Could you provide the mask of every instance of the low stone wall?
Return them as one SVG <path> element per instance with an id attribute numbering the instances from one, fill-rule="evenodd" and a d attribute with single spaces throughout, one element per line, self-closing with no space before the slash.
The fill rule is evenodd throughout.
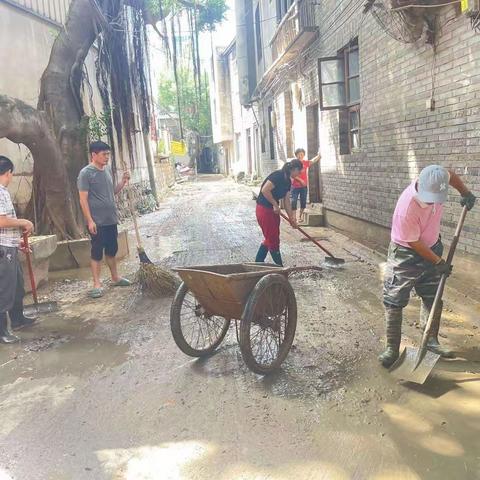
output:
<path id="1" fill-rule="evenodd" d="M 50 259 L 50 270 L 54 271 L 88 267 L 90 264 L 90 252 L 91 246 L 89 238 L 84 238 L 82 239 L 63 241 L 58 242 L 56 250 Z M 120 230 L 118 238 L 119 250 L 117 255 L 117 259 L 121 259 L 127 256 L 130 252 L 128 230 Z"/>
<path id="2" fill-rule="evenodd" d="M 173 159 L 166 157 L 155 157 L 155 171 L 157 182 L 157 187 L 159 195 L 162 196 L 175 184 L 175 172 L 174 163 Z"/>
<path id="3" fill-rule="evenodd" d="M 48 281 L 49 264 L 51 257 L 55 253 L 57 246 L 57 237 L 54 235 L 48 235 L 44 236 L 34 236 L 29 238 L 30 247 L 32 251 L 31 255 L 32 267 L 37 288 Z M 25 255 L 21 252 L 20 259 L 22 264 L 24 276 L 24 285 L 27 293 L 31 292 L 31 284 Z"/>

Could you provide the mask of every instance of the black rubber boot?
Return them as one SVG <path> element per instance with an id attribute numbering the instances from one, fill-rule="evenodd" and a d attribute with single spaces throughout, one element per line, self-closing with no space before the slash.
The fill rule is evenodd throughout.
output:
<path id="1" fill-rule="evenodd" d="M 262 243 L 260 246 L 256 256 L 255 262 L 264 262 L 267 256 L 268 252 L 268 248 Z"/>
<path id="2" fill-rule="evenodd" d="M 283 266 L 283 262 L 280 251 L 271 251 L 270 253 L 273 260 L 277 265 L 282 266 Z"/>
<path id="3" fill-rule="evenodd" d="M 9 311 L 9 315 L 11 322 L 11 329 L 15 330 L 30 326 L 36 322 L 37 318 L 32 316 L 26 316 L 23 311 L 23 305 L 19 306 L 20 307 L 15 307 Z"/>
<path id="4" fill-rule="evenodd" d="M 454 353 L 446 348 L 442 347 L 439 343 L 438 338 L 440 323 L 443 307 L 443 302 L 441 301 L 435 313 L 432 327 L 427 344 L 427 349 L 432 352 L 444 358 L 455 358 Z M 428 320 L 431 308 L 431 303 L 430 305 L 426 302 L 422 301 L 420 315 L 420 321 L 422 329 L 424 329 Z"/>
<path id="5" fill-rule="evenodd" d="M 393 365 L 398 358 L 401 339 L 402 316 L 403 310 L 402 308 L 390 307 L 385 306 L 386 332 L 387 345 L 385 350 L 378 358 L 381 364 L 386 368 L 388 368 Z"/>
<path id="6" fill-rule="evenodd" d="M 0 343 L 9 344 L 11 344 L 16 343 L 20 341 L 20 339 L 11 333 L 8 328 L 7 317 L 7 316 L 6 312 L 0 312 Z"/>

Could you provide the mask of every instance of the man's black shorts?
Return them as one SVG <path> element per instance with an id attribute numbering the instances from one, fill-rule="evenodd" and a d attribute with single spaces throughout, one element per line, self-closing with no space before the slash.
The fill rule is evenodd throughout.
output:
<path id="1" fill-rule="evenodd" d="M 103 251 L 107 257 L 115 257 L 118 251 L 118 231 L 116 223 L 115 225 L 97 226 L 97 235 L 91 235 L 91 259 L 97 261 L 101 261 L 103 257 Z"/>

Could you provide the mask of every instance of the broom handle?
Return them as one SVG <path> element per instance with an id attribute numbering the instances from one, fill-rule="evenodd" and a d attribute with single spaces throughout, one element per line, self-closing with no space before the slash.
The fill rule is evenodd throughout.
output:
<path id="1" fill-rule="evenodd" d="M 316 240 L 312 237 L 305 231 L 301 228 L 302 227 L 297 226 L 297 230 L 301 233 L 309 240 L 326 253 L 329 257 L 334 258 L 335 258 L 333 254 L 330 252 L 324 247 Z M 280 216 L 285 220 L 290 223 L 290 221 L 287 216 L 280 212 Z"/>
<path id="2" fill-rule="evenodd" d="M 24 243 L 26 260 L 29 276 L 32 292 L 33 299 L 35 305 L 38 304 L 37 290 L 36 287 L 32 265 L 30 250 L 28 237 L 28 233 L 23 233 L 23 239 Z"/>
<path id="3" fill-rule="evenodd" d="M 143 250 L 143 245 L 142 243 L 137 220 L 135 212 L 133 206 L 133 202 L 131 196 L 130 185 L 128 185 L 126 189 L 127 201 L 129 206 L 130 214 L 132 218 L 134 226 L 135 233 L 137 246 L 137 250 Z M 126 165 L 122 156 L 121 160 L 122 170 L 127 171 Z"/>
<path id="4" fill-rule="evenodd" d="M 136 216 L 134 212 L 133 203 L 131 197 L 130 186 L 128 186 L 127 189 L 127 198 L 131 215 L 133 221 L 136 239 L 137 245 L 137 249 L 139 250 L 143 250 L 143 247 L 140 235 L 139 230 L 138 224 Z"/>

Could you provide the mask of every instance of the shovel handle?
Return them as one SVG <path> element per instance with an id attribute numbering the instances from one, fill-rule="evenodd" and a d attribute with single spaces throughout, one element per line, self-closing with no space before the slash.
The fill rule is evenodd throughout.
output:
<path id="1" fill-rule="evenodd" d="M 38 302 L 37 292 L 32 265 L 30 249 L 29 246 L 28 233 L 23 233 L 23 239 L 24 243 L 26 260 L 30 281 L 34 303 L 37 304 Z"/>
<path id="2" fill-rule="evenodd" d="M 436 311 L 441 301 L 446 283 L 447 278 L 447 274 L 443 274 L 440 281 L 430 312 L 426 326 L 423 335 L 421 345 L 416 358 L 414 369 L 419 365 L 424 356 L 429 336 L 435 316 Z M 446 262 L 449 265 L 451 265 L 465 220 L 468 211 L 467 207 L 464 207 L 460 216 L 452 242 L 449 251 Z M 437 321 L 439 321 L 439 317 L 437 316 Z"/>
<path id="3" fill-rule="evenodd" d="M 309 240 L 326 253 L 329 257 L 333 258 L 337 258 L 316 240 L 312 237 L 304 230 L 301 227 L 297 226 L 297 230 L 301 233 Z M 280 216 L 289 223 L 290 223 L 290 221 L 287 216 L 280 212 Z"/>

